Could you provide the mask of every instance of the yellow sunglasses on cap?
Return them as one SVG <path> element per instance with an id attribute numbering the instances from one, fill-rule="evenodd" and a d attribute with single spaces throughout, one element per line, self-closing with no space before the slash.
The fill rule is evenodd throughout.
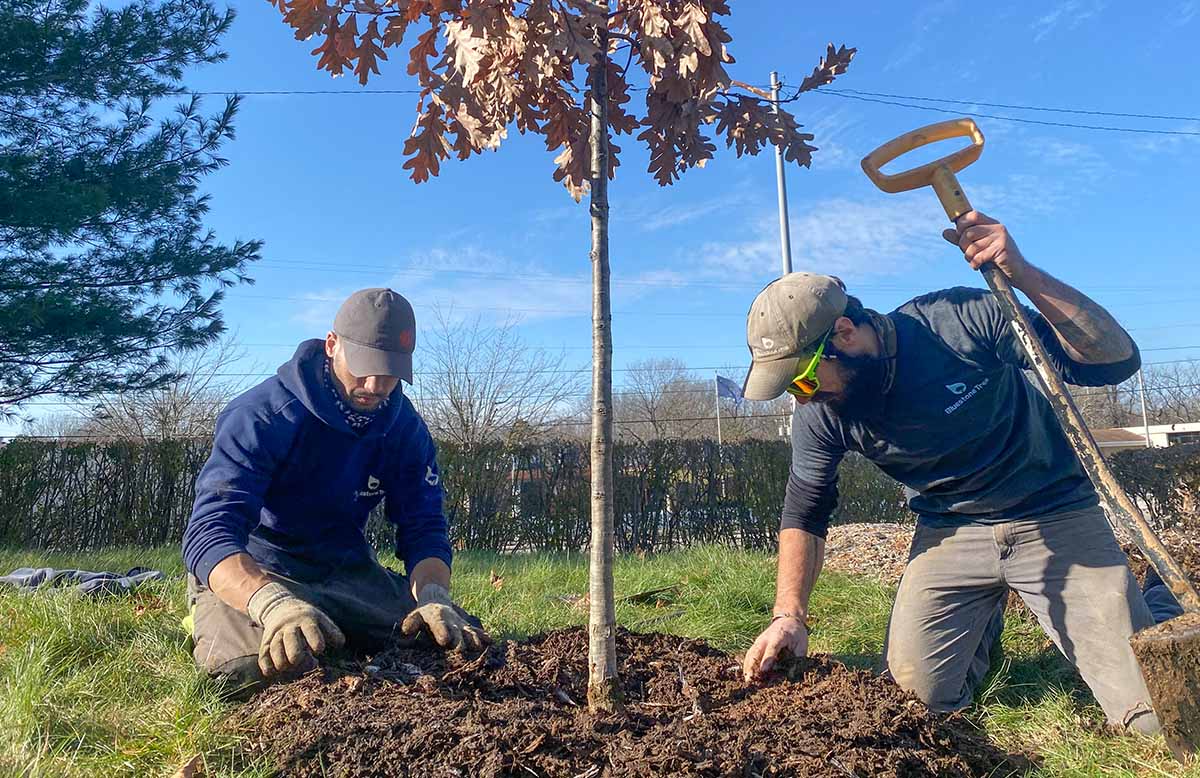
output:
<path id="1" fill-rule="evenodd" d="M 834 330 L 830 329 L 823 337 L 820 344 L 804 370 L 800 371 L 786 388 L 786 392 L 795 397 L 807 399 L 812 397 L 820 388 L 820 382 L 816 372 L 823 355 L 828 339 Z"/>

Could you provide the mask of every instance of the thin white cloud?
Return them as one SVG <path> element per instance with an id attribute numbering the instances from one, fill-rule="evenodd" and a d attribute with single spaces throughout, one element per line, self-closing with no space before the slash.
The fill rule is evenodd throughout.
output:
<path id="1" fill-rule="evenodd" d="M 306 337 L 323 337 L 331 326 L 335 315 L 342 302 L 359 287 L 351 286 L 337 286 L 303 294 L 303 301 L 298 303 L 290 319 L 313 333 Z"/>
<path id="2" fill-rule="evenodd" d="M 1186 150 L 1193 151 L 1200 145 L 1200 135 L 1147 135 L 1136 136 L 1131 142 L 1130 147 L 1135 156 L 1144 157 L 1154 155 L 1175 153 Z M 1169 128 L 1178 131 L 1194 133 L 1200 133 L 1200 122 L 1191 122 Z"/>
<path id="3" fill-rule="evenodd" d="M 793 270 L 835 274 L 847 279 L 876 279 L 901 275 L 923 266 L 942 247 L 941 231 L 950 225 L 931 194 L 926 191 L 883 197 L 850 198 L 844 197 L 825 198 L 802 207 L 790 220 Z M 1051 214 L 1069 205 L 1078 182 L 1034 175 L 1012 175 L 994 184 L 972 183 L 969 192 L 973 206 L 1012 225 L 1029 216 Z M 751 232 L 731 240 L 706 242 L 698 252 L 698 273 L 710 277 L 727 278 L 731 274 L 771 275 L 778 271 L 780 256 L 777 219 L 764 217 L 755 222 Z M 1063 149 L 1058 149 L 1063 156 L 1086 155 L 1083 149 Z"/>
<path id="4" fill-rule="evenodd" d="M 935 26 L 954 10 L 957 4 L 956 0 L 937 0 L 919 9 L 913 17 L 913 22 L 908 31 L 902 34 L 907 43 L 882 67 L 884 72 L 899 68 L 915 60 L 925 53 L 927 43 Z"/>
<path id="5" fill-rule="evenodd" d="M 1039 42 L 1057 29 L 1062 28 L 1069 30 L 1074 29 L 1084 22 L 1098 15 L 1104 8 L 1106 4 L 1103 0 L 1065 0 L 1043 15 L 1034 20 L 1030 27 L 1034 30 L 1034 41 Z"/>
<path id="6" fill-rule="evenodd" d="M 1177 3 L 1168 16 L 1168 20 L 1171 25 L 1175 27 L 1181 27 L 1191 22 L 1200 12 L 1200 3 L 1195 0 L 1184 0 L 1186 1 Z"/>
<path id="7" fill-rule="evenodd" d="M 578 252 L 578 262 L 564 271 L 561 264 L 553 268 L 534 260 L 518 259 L 472 243 L 451 247 L 433 247 L 416 253 L 389 279 L 389 285 L 406 296 L 419 309 L 436 306 L 448 312 L 454 318 L 472 318 L 478 315 L 485 321 L 518 321 L 522 323 L 590 316 L 592 300 L 590 261 L 586 251 Z M 665 269 L 649 270 L 626 276 L 619 268 L 613 275 L 611 286 L 614 303 L 631 304 L 656 290 L 685 286 L 690 277 L 684 273 Z"/>
<path id="8" fill-rule="evenodd" d="M 728 196 L 697 203 L 673 205 L 662 209 L 639 221 L 638 226 L 642 231 L 653 232 L 678 226 L 698 220 L 738 205 L 744 202 L 744 197 L 737 195 Z"/>
<path id="9" fill-rule="evenodd" d="M 844 108 L 839 108 L 825 113 L 811 125 L 806 126 L 805 130 L 816 136 L 812 142 L 819 150 L 813 154 L 813 170 L 826 170 L 857 169 L 860 155 L 853 151 L 850 137 L 862 123 L 862 119 L 855 116 L 855 110 Z"/>
<path id="10" fill-rule="evenodd" d="M 1084 143 L 1048 138 L 1027 140 L 1026 148 L 1041 162 L 1052 165 L 1069 174 L 1080 184 L 1090 186 L 1112 173 L 1113 167 L 1104 156 L 1093 147 Z"/>
<path id="11" fill-rule="evenodd" d="M 899 197 L 862 200 L 835 198 L 818 201 L 790 220 L 793 269 L 857 277 L 897 275 L 913 268 L 919 248 L 929 245 L 932 236 L 936 237 L 944 227 L 944 216 L 924 197 Z M 702 264 L 714 275 L 772 273 L 780 260 L 777 221 L 764 218 L 757 223 L 753 234 L 740 241 L 710 242 L 701 249 Z"/>

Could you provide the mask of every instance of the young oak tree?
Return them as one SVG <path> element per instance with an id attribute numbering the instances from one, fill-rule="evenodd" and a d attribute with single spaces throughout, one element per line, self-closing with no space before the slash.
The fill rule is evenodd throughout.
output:
<path id="1" fill-rule="evenodd" d="M 351 70 L 364 86 L 388 54 L 415 38 L 407 53 L 407 71 L 420 85 L 415 128 L 404 144 L 405 167 L 418 184 L 438 174 L 441 163 L 453 153 L 460 161 L 499 146 L 511 128 L 540 135 L 555 156 L 553 175 L 577 201 L 590 191 L 593 285 L 592 498 L 589 646 L 589 703 L 594 710 L 613 710 L 621 706 L 615 647 L 615 612 L 612 578 L 613 543 L 612 408 L 607 183 L 618 167 L 620 150 L 610 135 L 633 135 L 650 150 L 649 172 L 664 186 L 714 157 L 714 135 L 741 154 L 757 154 L 767 143 L 781 149 L 787 161 L 808 167 L 815 148 L 792 115 L 771 105 L 762 92 L 732 79 L 725 67 L 734 61 L 727 48 L 732 38 L 718 19 L 731 13 L 726 0 L 271 0 L 299 40 L 316 39 L 317 66 L 337 76 Z M 846 70 L 856 50 L 832 47 L 787 101 L 827 83 Z M 644 79 L 644 88 L 630 85 L 633 73 Z M 631 93 L 644 92 L 635 108 Z"/>

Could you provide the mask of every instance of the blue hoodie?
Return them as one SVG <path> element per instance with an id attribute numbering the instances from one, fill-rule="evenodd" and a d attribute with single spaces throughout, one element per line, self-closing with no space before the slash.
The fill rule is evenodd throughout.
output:
<path id="1" fill-rule="evenodd" d="M 350 427 L 323 380 L 325 357 L 323 340 L 309 340 L 270 378 L 233 400 L 217 419 L 213 451 L 197 479 L 195 505 L 183 538 L 184 565 L 206 586 L 213 567 L 230 555 L 246 551 L 264 568 L 300 580 L 323 580 L 340 568 L 364 563 L 375 559 L 364 533 L 369 512 L 385 498 L 387 519 L 396 526 L 396 553 L 410 573 L 419 561 L 432 557 L 451 563 L 448 527 L 443 511 L 444 494 L 435 457 L 435 447 L 424 422 L 399 390 L 360 435 Z"/>

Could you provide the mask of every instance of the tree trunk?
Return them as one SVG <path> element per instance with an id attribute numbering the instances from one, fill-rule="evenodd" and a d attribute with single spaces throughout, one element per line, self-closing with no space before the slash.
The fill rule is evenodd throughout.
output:
<path id="1" fill-rule="evenodd" d="M 589 585 L 589 675 L 588 700 L 591 711 L 613 712 L 621 708 L 621 693 L 617 669 L 615 638 L 616 625 L 613 574 L 613 500 L 612 344 L 608 231 L 609 209 L 607 194 L 609 147 L 607 112 L 606 53 L 590 69 L 591 162 L 590 205 L 592 243 L 591 256 L 593 275 L 593 367 L 591 457 L 591 531 Z M 600 52 L 607 52 L 607 32 L 599 30 Z"/>

